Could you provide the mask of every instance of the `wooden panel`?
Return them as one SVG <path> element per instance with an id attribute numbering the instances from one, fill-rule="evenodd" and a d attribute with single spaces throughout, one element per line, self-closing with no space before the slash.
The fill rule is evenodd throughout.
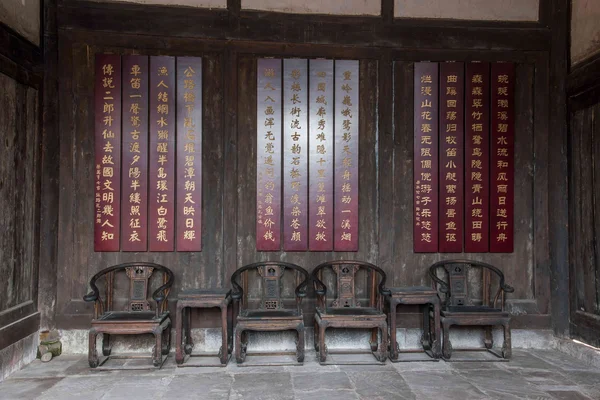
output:
<path id="1" fill-rule="evenodd" d="M 415 252 L 438 252 L 438 121 L 438 90 L 439 80 L 437 63 L 415 63 L 414 76 L 414 200 L 413 247 Z"/>
<path id="2" fill-rule="evenodd" d="M 256 246 L 258 251 L 279 251 L 281 241 L 281 202 L 282 128 L 282 68 L 280 59 L 259 59 L 257 67 L 257 120 L 257 167 Z"/>
<path id="3" fill-rule="evenodd" d="M 464 63 L 441 63 L 440 68 L 440 95 L 439 158 L 439 252 L 446 253 L 460 253 L 463 249 L 464 163 Z"/>
<path id="4" fill-rule="evenodd" d="M 333 126 L 333 60 L 309 60 L 310 73 L 309 110 L 310 115 L 309 136 L 309 174 L 309 245 L 310 251 L 333 251 L 333 182 L 334 178 L 333 161 L 333 147 L 334 143 Z"/>
<path id="5" fill-rule="evenodd" d="M 334 65 L 335 71 L 335 124 L 334 133 L 335 137 L 334 180 L 334 199 L 335 204 L 334 229 L 334 251 L 357 251 L 359 243 L 359 138 L 360 131 L 359 126 L 359 61 L 343 60 L 336 60 Z"/>
<path id="6" fill-rule="evenodd" d="M 308 151 L 308 75 L 307 60 L 299 59 L 284 59 L 283 64 L 283 155 L 283 250 L 288 251 L 304 251 L 308 249 Z"/>
<path id="7" fill-rule="evenodd" d="M 203 103 L 202 92 L 202 58 L 194 57 L 177 57 L 177 187 L 177 251 L 202 251 L 202 139 L 203 135 L 202 124 L 202 107 Z"/>
<path id="8" fill-rule="evenodd" d="M 466 83 L 465 106 L 465 231 L 465 252 L 474 253 L 488 252 L 489 248 L 489 193 L 490 189 L 489 174 L 489 123 L 490 117 L 489 102 L 490 86 L 489 63 L 468 63 L 466 67 L 465 79 Z"/>
<path id="9" fill-rule="evenodd" d="M 514 120 L 514 99 L 515 77 L 514 63 L 493 63 L 491 70 L 491 88 L 492 92 L 491 107 L 491 152 L 490 209 L 490 251 L 510 253 L 514 247 L 514 143 L 515 139 Z"/>
<path id="10" fill-rule="evenodd" d="M 113 55 L 97 54 L 95 62 L 95 161 L 95 217 L 94 222 L 95 232 L 94 237 L 95 251 L 118 251 L 120 247 L 120 206 L 121 148 L 121 78 L 121 60 L 119 55 Z"/>
<path id="11" fill-rule="evenodd" d="M 123 148 L 122 155 L 123 163 L 121 184 L 122 194 L 121 226 L 122 226 L 121 247 L 122 251 L 147 251 L 148 223 L 148 72 L 148 56 L 123 56 L 122 61 L 123 90 L 122 111 Z"/>
<path id="12" fill-rule="evenodd" d="M 148 217 L 149 229 L 149 251 L 173 251 L 175 247 L 175 162 L 175 128 L 176 124 L 175 79 L 176 73 L 174 57 L 160 56 L 151 56 L 150 61 L 150 142 L 149 175 L 150 179 L 149 194 L 149 213 Z"/>

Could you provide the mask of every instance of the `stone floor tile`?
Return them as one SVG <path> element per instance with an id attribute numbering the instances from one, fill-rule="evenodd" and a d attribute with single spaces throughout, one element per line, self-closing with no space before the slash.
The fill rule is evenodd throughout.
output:
<path id="1" fill-rule="evenodd" d="M 442 391 L 438 388 L 434 388 L 419 390 L 413 390 L 416 400 L 488 400 L 492 399 L 492 398 L 471 385 L 463 388 L 444 388 Z"/>
<path id="2" fill-rule="evenodd" d="M 416 399 L 410 388 L 401 375 L 395 371 L 377 372 L 347 372 L 348 375 L 354 386 L 357 393 L 361 399 L 382 399 L 412 400 Z"/>
<path id="3" fill-rule="evenodd" d="M 538 350 L 540 351 L 531 352 L 533 356 L 538 358 L 549 363 L 555 368 L 557 367 L 564 370 L 588 370 L 592 368 L 576 358 L 564 353 L 557 350 Z"/>
<path id="4" fill-rule="evenodd" d="M 522 351 L 524 350 L 517 351 L 513 350 L 513 355 L 509 362 L 504 363 L 503 362 L 501 366 L 509 369 L 514 368 L 526 368 L 531 369 L 550 370 L 554 369 L 554 364 L 549 363 L 538 357 L 536 357 L 529 351 Z"/>
<path id="5" fill-rule="evenodd" d="M 448 371 L 453 370 L 452 363 L 448 363 L 443 361 L 437 362 L 405 362 L 393 363 L 392 365 L 399 373 L 414 371 Z"/>
<path id="6" fill-rule="evenodd" d="M 101 376 L 66 377 L 49 389 L 43 392 L 38 400 L 78 400 L 82 399 L 91 400 L 100 400 L 110 389 L 119 384 L 122 378 L 111 375 L 103 375 Z"/>
<path id="7" fill-rule="evenodd" d="M 479 390 L 459 374 L 453 371 L 434 371 L 426 373 L 422 371 L 405 372 L 400 374 L 413 392 L 417 394 L 417 398 L 423 398 L 425 392 L 432 396 L 436 393 L 439 395 L 441 387 L 445 391 L 460 393 L 462 391 L 468 394 L 468 398 L 478 398 L 483 394 Z M 438 397 L 431 397 L 434 398 L 440 398 Z"/>
<path id="8" fill-rule="evenodd" d="M 574 385 L 573 381 L 569 379 L 566 375 L 560 372 L 556 371 L 525 369 L 511 369 L 514 373 L 529 382 L 536 385 L 553 386 L 563 386 Z"/>
<path id="9" fill-rule="evenodd" d="M 244 399 L 253 400 L 291 400 L 294 398 L 293 387 L 290 373 L 245 373 L 243 374 L 235 374 L 229 398 L 231 400 L 240 400 Z"/>
<path id="10" fill-rule="evenodd" d="M 565 391 L 563 390 L 559 390 L 557 391 L 548 391 L 548 395 L 549 393 L 554 399 L 559 400 L 592 400 L 591 398 L 585 395 L 578 391 L 570 390 Z"/>
<path id="11" fill-rule="evenodd" d="M 62 376 L 55 378 L 33 378 L 17 379 L 11 378 L 3 382 L 0 388 L 0 400 L 27 400 L 34 399 L 41 395 L 46 390 L 47 390 L 62 380 Z"/>
<path id="12" fill-rule="evenodd" d="M 294 389 L 297 393 L 299 391 L 330 390 L 350 390 L 354 388 L 347 374 L 343 372 L 332 372 L 322 373 L 318 370 L 311 373 L 304 373 L 292 374 L 292 380 Z"/>
<path id="13" fill-rule="evenodd" d="M 193 399 L 212 400 L 228 400 L 233 382 L 233 377 L 226 373 L 222 372 L 218 373 L 195 375 L 187 375 L 177 376 L 169 383 L 168 390 L 163 396 L 164 399 L 183 400 Z"/>
<path id="14" fill-rule="evenodd" d="M 563 373 L 568 379 L 576 384 L 585 386 L 592 385 L 596 385 L 600 387 L 600 371 L 596 370 L 595 371 L 585 370 L 568 370 Z"/>
<path id="15" fill-rule="evenodd" d="M 49 362 L 43 363 L 39 360 L 35 360 L 25 368 L 11 375 L 10 378 L 33 378 L 37 377 L 42 378 L 70 376 L 69 370 L 76 365 L 81 365 L 81 361 L 85 358 L 81 355 L 62 355 L 53 359 Z"/>
<path id="16" fill-rule="evenodd" d="M 299 400 L 360 400 L 359 396 L 352 390 L 318 390 L 314 391 L 295 392 L 295 396 L 294 399 Z"/>

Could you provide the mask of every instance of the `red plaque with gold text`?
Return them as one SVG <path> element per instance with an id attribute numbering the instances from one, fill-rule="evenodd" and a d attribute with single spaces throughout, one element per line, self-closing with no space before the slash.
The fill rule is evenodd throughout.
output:
<path id="1" fill-rule="evenodd" d="M 489 77 L 490 69 L 489 63 L 470 63 L 466 65 L 465 124 L 465 252 L 487 252 L 489 248 L 489 193 L 490 189 L 489 170 L 489 145 L 490 141 L 489 132 L 490 111 L 489 107 L 490 89 Z"/>
<path id="2" fill-rule="evenodd" d="M 123 161 L 122 182 L 122 241 L 121 250 L 126 251 L 147 251 L 148 211 L 148 56 L 127 55 L 122 57 L 123 94 L 122 109 L 123 144 L 122 155 Z"/>
<path id="3" fill-rule="evenodd" d="M 334 214 L 334 251 L 358 251 L 358 236 L 359 170 L 358 165 L 359 157 L 359 62 L 355 60 L 336 60 L 334 65 L 335 71 L 335 125 L 334 129 L 335 139 L 335 156 L 334 163 L 335 167 L 334 186 L 335 209 Z"/>
<path id="4" fill-rule="evenodd" d="M 413 236 L 415 252 L 438 252 L 438 82 L 438 63 L 420 62 L 414 64 L 414 217 L 414 231 Z"/>
<path id="5" fill-rule="evenodd" d="M 282 159 L 281 155 L 282 145 L 282 64 L 281 59 L 257 59 L 257 205 L 256 228 L 256 245 L 258 251 L 279 251 L 281 240 L 281 177 Z"/>
<path id="6" fill-rule="evenodd" d="M 463 249 L 464 159 L 464 63 L 440 63 L 440 90 L 439 99 L 440 103 L 439 146 L 439 179 L 440 183 L 439 190 L 439 252 L 446 253 L 460 253 Z"/>
<path id="7" fill-rule="evenodd" d="M 150 114 L 149 124 L 150 128 L 149 193 L 149 251 L 174 251 L 175 214 L 175 133 L 176 129 L 175 90 L 176 81 L 175 58 L 167 56 L 150 56 Z"/>
<path id="8" fill-rule="evenodd" d="M 285 251 L 305 251 L 308 247 L 308 200 L 307 196 L 308 186 L 308 74 L 306 59 L 284 59 L 283 64 L 283 146 L 284 150 L 283 181 L 283 247 Z"/>
<path id="9" fill-rule="evenodd" d="M 494 63 L 491 67 L 491 176 L 490 213 L 490 252 L 497 252 L 512 253 L 514 248 L 514 143 L 515 139 L 514 122 L 514 86 L 515 76 L 514 63 Z"/>
<path id="10" fill-rule="evenodd" d="M 120 243 L 120 187 L 121 165 L 121 60 L 119 55 L 97 54 L 95 61 L 95 206 L 94 247 L 95 251 L 119 251 Z"/>
<path id="11" fill-rule="evenodd" d="M 196 57 L 177 57 L 177 64 L 177 194 L 177 224 L 176 231 L 177 251 L 197 252 L 201 251 L 202 225 L 202 89 L 202 58 Z"/>
<path id="12" fill-rule="evenodd" d="M 320 60 L 310 60 L 309 65 L 310 82 L 309 95 L 309 112 L 310 116 L 309 133 L 309 160 L 310 164 L 309 173 L 309 250 L 314 251 L 333 251 L 333 204 L 334 177 L 333 160 L 334 155 L 333 150 L 334 137 L 333 132 L 333 83 L 334 78 L 333 60 Z"/>

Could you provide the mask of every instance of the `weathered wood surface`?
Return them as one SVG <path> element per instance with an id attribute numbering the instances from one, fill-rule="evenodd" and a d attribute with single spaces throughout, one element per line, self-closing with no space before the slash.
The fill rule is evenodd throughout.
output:
<path id="1" fill-rule="evenodd" d="M 38 222 L 39 214 L 39 173 L 38 91 L 0 72 L 0 162 L 0 223 L 2 227 L 0 234 L 0 275 L 4 281 L 0 295 L 0 329 L 31 315 L 37 311 Z M 16 332 L 11 337 L 15 341 L 27 335 L 29 332 Z M 12 343 L 3 339 L 0 343 L 0 349 Z"/>
<path id="2" fill-rule="evenodd" d="M 521 315 L 515 321 L 515 327 L 548 327 L 549 277 L 547 191 L 548 146 L 542 146 L 546 139 L 548 96 L 539 98 L 547 79 L 547 60 L 542 53 L 481 52 L 477 58 L 472 52 L 443 50 L 434 58 L 430 50 L 396 53 L 385 50 L 321 46 L 262 44 L 255 42 L 227 44 L 188 38 L 167 38 L 157 41 L 153 37 L 61 31 L 62 54 L 60 63 L 61 131 L 59 230 L 57 325 L 63 328 L 85 327 L 89 322 L 90 308 L 81 302 L 89 276 L 106 266 L 134 260 L 153 261 L 171 268 L 175 274 L 174 295 L 184 288 L 228 286 L 227 279 L 239 266 L 262 260 L 280 260 L 300 265 L 310 271 L 322 261 L 347 258 L 368 261 L 380 266 L 388 273 L 389 286 L 431 284 L 425 274 L 427 267 L 442 257 L 438 254 L 415 254 L 412 248 L 413 60 L 423 59 L 469 61 L 475 59 L 486 61 L 517 61 L 516 125 L 515 182 L 515 252 L 510 254 L 480 254 L 467 256 L 499 266 L 511 282 L 516 282 L 516 291 L 508 299 L 507 308 Z M 93 182 L 89 179 L 93 165 L 89 162 L 93 153 L 92 127 L 93 74 L 90 65 L 96 52 L 141 53 L 151 55 L 173 54 L 204 57 L 204 104 L 203 251 L 196 253 L 93 253 L 89 223 L 93 217 Z M 340 57 L 360 59 L 360 178 L 359 249 L 358 253 L 330 252 L 257 252 L 255 235 L 256 183 L 256 58 L 265 56 L 288 57 Z M 304 304 L 305 318 L 310 321 L 314 312 L 314 300 L 311 296 Z M 195 326 L 219 326 L 216 311 L 212 316 Z M 419 326 L 418 317 L 398 318 L 403 323 Z M 367 276 L 359 278 L 366 284 Z"/>

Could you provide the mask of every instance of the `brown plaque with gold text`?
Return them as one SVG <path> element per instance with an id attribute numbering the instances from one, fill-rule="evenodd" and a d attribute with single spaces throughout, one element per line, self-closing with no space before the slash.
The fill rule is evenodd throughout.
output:
<path id="1" fill-rule="evenodd" d="M 121 153 L 121 59 L 119 55 L 97 54 L 95 61 L 95 204 L 94 247 L 95 251 L 119 251 L 120 243 L 120 199 Z"/>

